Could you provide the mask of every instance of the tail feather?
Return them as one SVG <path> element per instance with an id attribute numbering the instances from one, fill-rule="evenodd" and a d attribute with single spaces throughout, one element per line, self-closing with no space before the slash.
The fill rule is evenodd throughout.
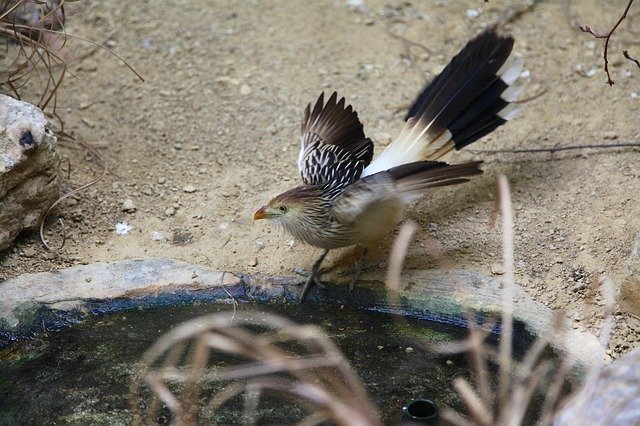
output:
<path id="1" fill-rule="evenodd" d="M 513 38 L 498 35 L 494 30 L 488 30 L 469 42 L 451 61 L 445 68 L 420 94 L 407 115 L 407 122 L 399 136 L 364 170 L 363 177 L 404 164 L 425 160 L 436 160 L 455 149 L 460 149 L 485 135 L 512 118 L 519 109 L 510 104 L 522 93 L 523 87 L 518 78 L 522 68 L 521 58 L 510 57 L 514 42 Z"/>
<path id="2" fill-rule="evenodd" d="M 452 165 L 443 162 L 427 161 L 419 161 L 392 168 L 388 172 L 396 182 L 396 188 L 402 195 L 406 202 L 410 202 L 422 196 L 424 192 L 430 188 L 453 185 L 463 183 L 468 181 L 470 177 L 484 173 L 479 167 L 483 162 L 478 161 Z"/>

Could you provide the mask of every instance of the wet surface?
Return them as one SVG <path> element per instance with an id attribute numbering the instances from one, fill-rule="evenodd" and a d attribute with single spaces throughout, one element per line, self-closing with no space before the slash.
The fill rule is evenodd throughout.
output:
<path id="1" fill-rule="evenodd" d="M 127 397 L 131 376 L 141 355 L 156 339 L 176 325 L 197 316 L 232 309 L 228 304 L 207 302 L 152 310 L 132 310 L 101 316 L 96 316 L 57 333 L 49 333 L 4 349 L 0 355 L 0 424 L 36 424 L 45 420 L 49 423 L 96 424 L 130 423 L 131 419 Z M 451 387 L 451 380 L 458 375 L 468 375 L 465 357 L 435 356 L 426 347 L 429 342 L 447 341 L 463 337 L 463 330 L 449 326 L 328 304 L 265 304 L 243 303 L 237 309 L 254 312 L 258 316 L 265 311 L 280 314 L 300 323 L 309 323 L 321 326 L 349 359 L 387 423 L 400 417 L 402 405 L 419 398 L 431 398 L 440 406 L 449 405 L 460 409 L 460 402 Z M 300 413 L 292 409 L 273 410 L 272 406 L 260 411 L 269 423 L 290 422 L 300 418 Z M 230 422 L 240 421 L 239 413 L 218 413 Z"/>

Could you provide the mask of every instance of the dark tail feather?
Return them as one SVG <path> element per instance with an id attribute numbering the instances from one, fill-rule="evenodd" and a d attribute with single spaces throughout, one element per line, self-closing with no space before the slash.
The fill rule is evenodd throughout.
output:
<path id="1" fill-rule="evenodd" d="M 442 162 L 430 161 L 420 161 L 399 166 L 388 171 L 398 184 L 398 189 L 402 192 L 411 196 L 415 196 L 419 197 L 423 192 L 429 188 L 453 185 L 466 182 L 473 176 L 478 175 L 483 173 L 479 166 L 483 163 L 479 161 L 453 165 Z"/>
<path id="2" fill-rule="evenodd" d="M 515 90 L 509 91 L 509 87 L 513 84 L 519 72 L 507 72 L 501 77 L 513 47 L 514 41 L 512 37 L 498 35 L 494 30 L 488 30 L 469 42 L 451 61 L 445 68 L 421 93 L 404 119 L 415 117 L 424 126 L 429 126 L 428 132 L 435 137 L 447 129 L 451 132 L 456 149 L 460 149 L 490 132 L 513 116 L 514 111 L 505 119 L 500 114 L 514 97 Z M 503 96 L 506 90 L 509 96 Z"/>
<path id="3" fill-rule="evenodd" d="M 407 115 L 407 122 L 400 134 L 363 172 L 364 177 L 399 166 L 424 160 L 438 160 L 453 150 L 462 148 L 485 135 L 515 116 L 522 104 L 513 103 L 522 92 L 523 87 L 518 80 L 523 62 L 517 58 L 509 59 L 514 43 L 513 38 L 499 35 L 493 30 L 488 30 L 472 40 L 459 52 L 436 78 L 423 90 Z"/>

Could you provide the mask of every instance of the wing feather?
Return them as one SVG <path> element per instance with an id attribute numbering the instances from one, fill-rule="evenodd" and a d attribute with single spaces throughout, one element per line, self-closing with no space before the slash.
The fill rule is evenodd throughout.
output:
<path id="1" fill-rule="evenodd" d="M 298 167 L 304 184 L 325 184 L 334 179 L 342 180 L 351 179 L 349 183 L 358 179 L 364 168 L 370 163 L 373 156 L 373 142 L 364 135 L 363 127 L 356 112 L 350 105 L 345 107 L 345 98 L 338 99 L 335 91 L 325 103 L 323 92 L 313 107 L 309 103 L 305 110 L 301 128 L 301 147 L 298 162 Z"/>

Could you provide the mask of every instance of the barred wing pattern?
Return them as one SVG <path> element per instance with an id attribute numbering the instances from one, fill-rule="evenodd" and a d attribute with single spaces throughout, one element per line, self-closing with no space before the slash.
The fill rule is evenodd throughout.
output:
<path id="1" fill-rule="evenodd" d="M 324 185 L 343 188 L 358 179 L 366 166 L 370 163 L 373 156 L 373 142 L 364 136 L 363 127 L 358 118 L 357 112 L 353 110 L 350 105 L 345 107 L 345 98 L 338 99 L 335 91 L 326 103 L 324 103 L 324 93 L 321 94 L 312 111 L 310 103 L 306 108 L 301 128 L 301 148 L 298 160 L 298 167 L 303 182 L 308 185 Z"/>

